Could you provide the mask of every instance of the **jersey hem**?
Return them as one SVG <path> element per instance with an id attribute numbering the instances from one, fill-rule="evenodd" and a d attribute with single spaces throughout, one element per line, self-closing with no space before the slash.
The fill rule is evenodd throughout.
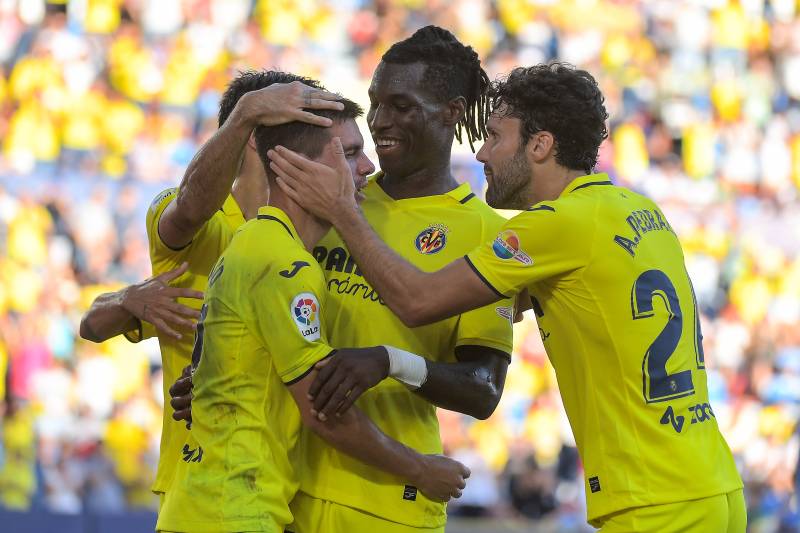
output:
<path id="1" fill-rule="evenodd" d="M 378 509 L 373 508 L 368 509 L 364 506 L 352 503 L 344 503 L 347 499 L 339 493 L 335 491 L 329 491 L 327 496 L 320 496 L 314 495 L 306 491 L 300 490 L 297 492 L 301 492 L 307 497 L 319 500 L 327 501 L 334 504 L 354 509 L 386 521 L 417 528 L 437 528 L 445 526 L 447 521 L 446 506 L 442 503 L 442 512 L 437 520 L 405 521 L 395 518 L 391 518 L 378 513 Z M 411 513 L 406 513 L 401 516 L 406 516 Z"/>

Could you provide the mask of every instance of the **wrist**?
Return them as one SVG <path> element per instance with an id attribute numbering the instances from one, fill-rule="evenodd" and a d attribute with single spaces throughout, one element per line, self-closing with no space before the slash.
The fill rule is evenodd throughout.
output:
<path id="1" fill-rule="evenodd" d="M 331 218 L 330 222 L 339 230 L 351 228 L 355 227 L 362 217 L 360 208 L 354 200 L 351 204 L 343 199 L 333 210 L 331 214 Z"/>
<path id="2" fill-rule="evenodd" d="M 418 452 L 414 452 L 414 457 L 411 462 L 410 469 L 408 472 L 408 479 L 416 488 L 423 484 L 422 481 L 424 475 L 429 470 L 428 463 L 428 457 L 425 455 Z"/>
<path id="3" fill-rule="evenodd" d="M 423 357 L 392 346 L 384 345 L 389 359 L 389 376 L 404 384 L 414 391 L 418 389 L 426 382 L 428 375 L 427 362 Z"/>
<path id="4" fill-rule="evenodd" d="M 251 107 L 248 105 L 250 100 L 250 93 L 246 93 L 238 100 L 225 125 L 250 132 L 257 126 L 257 117 L 250 111 Z"/>

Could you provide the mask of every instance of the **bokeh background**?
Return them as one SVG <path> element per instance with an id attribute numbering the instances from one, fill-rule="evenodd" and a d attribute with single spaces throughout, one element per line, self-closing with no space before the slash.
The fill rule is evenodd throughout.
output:
<path id="1" fill-rule="evenodd" d="M 176 184 L 195 151 L 215 131 L 218 100 L 228 80 L 241 68 L 279 68 L 321 79 L 328 87 L 364 104 L 370 75 L 389 45 L 429 22 L 446 27 L 478 51 L 491 78 L 516 67 L 559 58 L 587 69 L 598 78 L 610 113 L 611 136 L 603 146 L 599 166 L 618 183 L 646 193 L 661 205 L 681 239 L 702 314 L 711 403 L 745 480 L 751 531 L 800 531 L 797 497 L 800 399 L 800 23 L 797 0 L 567 0 L 68 0 L 0 0 L 0 363 L 2 414 L 0 457 L 0 508 L 36 516 L 148 516 L 158 503 L 148 490 L 156 466 L 162 405 L 160 360 L 156 341 L 132 345 L 119 338 L 97 346 L 77 338 L 79 318 L 97 294 L 150 276 L 144 221 L 145 208 L 158 190 Z M 470 466 L 473 474 L 463 498 L 451 506 L 452 531 L 584 531 L 582 472 L 551 369 L 533 320 L 517 325 L 514 356 L 502 401 L 493 417 L 481 422 L 442 410 L 441 429 L 447 451 Z M 454 172 L 481 193 L 485 185 L 481 169 L 467 148 L 455 149 Z"/>

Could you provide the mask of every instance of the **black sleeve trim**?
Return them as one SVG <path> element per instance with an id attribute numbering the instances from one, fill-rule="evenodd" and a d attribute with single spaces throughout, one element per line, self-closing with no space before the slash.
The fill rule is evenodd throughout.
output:
<path id="1" fill-rule="evenodd" d="M 337 351 L 336 349 L 332 349 L 327 355 L 309 367 L 304 373 L 297 377 L 289 381 L 284 383 L 287 387 L 288 386 L 292 385 L 300 381 L 306 377 L 314 368 L 317 363 L 330 357 L 334 355 Z"/>
<path id="2" fill-rule="evenodd" d="M 175 248 L 166 243 L 166 242 L 163 238 L 160 233 L 160 221 L 163 215 L 163 210 L 159 217 L 159 218 L 156 222 L 156 226 L 158 237 L 162 244 L 167 248 L 172 251 L 177 252 L 181 251 L 185 249 L 193 243 L 193 239 L 186 244 L 180 247 Z"/>
<path id="3" fill-rule="evenodd" d="M 460 362 L 464 362 L 460 356 L 459 358 L 459 348 L 470 347 L 480 348 L 483 351 L 492 355 L 492 356 L 499 357 L 506 360 L 510 365 L 512 358 L 510 353 L 488 346 L 481 345 L 475 344 L 465 344 L 463 345 L 456 346 L 454 353 L 456 359 Z"/>
<path id="4" fill-rule="evenodd" d="M 471 193 L 469 194 L 459 201 L 461 204 L 465 204 L 466 203 L 471 199 L 475 197 L 475 193 Z"/>
<path id="5" fill-rule="evenodd" d="M 464 258 L 467 263 L 477 276 L 497 295 L 501 298 L 506 298 L 508 297 L 496 289 L 480 272 L 471 261 L 467 255 L 465 255 Z"/>
<path id="6" fill-rule="evenodd" d="M 143 339 L 143 328 L 141 320 L 135 317 L 133 318 L 136 320 L 137 326 L 138 337 L 133 337 L 133 331 L 124 332 L 123 336 L 130 342 L 135 344 L 141 342 Z"/>

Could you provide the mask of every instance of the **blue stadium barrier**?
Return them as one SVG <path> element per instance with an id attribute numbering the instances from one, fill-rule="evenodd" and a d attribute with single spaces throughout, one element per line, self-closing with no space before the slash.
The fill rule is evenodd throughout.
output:
<path id="1" fill-rule="evenodd" d="M 0 509 L 0 532 L 7 533 L 141 533 L 154 531 L 156 519 L 155 513 L 145 512 L 129 512 L 118 515 L 92 515 L 88 514 L 74 515 L 55 514 L 46 512 L 12 512 Z"/>

